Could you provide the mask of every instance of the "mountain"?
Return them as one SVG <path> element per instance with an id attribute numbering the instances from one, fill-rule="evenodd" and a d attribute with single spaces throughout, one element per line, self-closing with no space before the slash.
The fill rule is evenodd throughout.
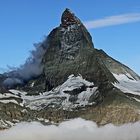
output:
<path id="1" fill-rule="evenodd" d="M 30 77 L 22 82 L 19 82 L 17 75 L 15 76 L 16 71 L 0 75 L 0 122 L 0 128 L 3 129 L 8 128 L 17 123 L 23 121 L 41 121 L 43 124 L 58 123 L 67 119 L 79 117 L 97 122 L 98 125 L 103 125 L 107 123 L 120 124 L 131 122 L 135 122 L 140 120 L 140 77 L 132 70 L 128 67 L 109 56 L 102 50 L 99 50 L 95 48 L 90 34 L 80 20 L 67 8 L 63 13 L 61 19 L 61 24 L 50 32 L 50 33 L 43 42 L 39 44 L 39 48 L 43 48 L 44 52 L 42 54 L 40 63 L 36 66 L 41 67 L 41 71 L 38 75 Z M 6 86 L 4 83 L 9 80 L 9 79 L 16 83 L 10 86 Z"/>

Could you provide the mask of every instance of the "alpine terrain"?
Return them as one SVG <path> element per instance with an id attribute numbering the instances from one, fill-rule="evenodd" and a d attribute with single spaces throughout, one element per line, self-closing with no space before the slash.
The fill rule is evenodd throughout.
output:
<path id="1" fill-rule="evenodd" d="M 140 77 L 132 70 L 128 67 L 109 56 L 102 50 L 99 50 L 95 48 L 90 34 L 80 20 L 67 8 L 63 13 L 61 19 L 61 24 L 50 32 L 50 33 L 38 46 L 37 50 L 39 54 L 32 62 L 27 65 L 33 69 L 30 73 L 31 77 L 26 77 L 26 74 L 21 74 L 23 70 L 22 68 L 5 73 L 0 75 L 0 129 L 6 129 L 21 121 L 38 121 L 44 124 L 58 123 L 68 119 L 79 117 L 89 120 L 95 121 L 99 125 L 103 125 L 108 123 L 112 123 L 116 125 L 122 124 L 130 122 L 135 122 L 140 120 Z M 37 62 L 38 72 L 33 71 L 35 68 L 31 66 L 36 62 Z M 42 53 L 39 53 L 40 49 Z"/>

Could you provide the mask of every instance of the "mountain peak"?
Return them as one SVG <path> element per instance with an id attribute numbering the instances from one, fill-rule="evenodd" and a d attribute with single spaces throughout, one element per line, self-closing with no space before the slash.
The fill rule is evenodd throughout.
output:
<path id="1" fill-rule="evenodd" d="M 66 8 L 62 14 L 61 21 L 61 26 L 63 27 L 67 27 L 67 26 L 80 23 L 80 20 L 75 16 L 73 12 L 71 12 L 71 10 L 67 8 Z"/>
<path id="2" fill-rule="evenodd" d="M 58 60 L 58 56 L 56 56 L 56 54 L 62 57 L 63 55 L 64 60 L 69 59 L 67 60 L 72 60 L 77 56 L 80 49 L 83 48 L 87 47 L 88 48 L 94 48 L 94 46 L 92 42 L 92 38 L 88 31 L 82 23 L 79 18 L 77 18 L 67 7 L 62 14 L 61 21 L 61 25 L 56 28 L 52 30 L 50 34 L 49 34 L 46 42 L 48 42 L 47 46 L 48 48 L 45 57 L 47 60 L 47 61 L 51 59 L 52 60 L 54 60 L 54 57 L 57 57 Z M 53 51 L 53 55 L 50 56 L 50 55 Z"/>

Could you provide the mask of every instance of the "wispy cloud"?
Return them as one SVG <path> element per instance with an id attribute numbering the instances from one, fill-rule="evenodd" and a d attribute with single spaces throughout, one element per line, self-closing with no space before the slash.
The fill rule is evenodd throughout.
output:
<path id="1" fill-rule="evenodd" d="M 128 14 L 124 14 L 112 16 L 106 17 L 102 19 L 87 21 L 83 24 L 89 29 L 96 28 L 97 28 L 109 26 L 111 26 L 125 24 L 135 22 L 140 22 L 140 13 L 126 13 Z"/>

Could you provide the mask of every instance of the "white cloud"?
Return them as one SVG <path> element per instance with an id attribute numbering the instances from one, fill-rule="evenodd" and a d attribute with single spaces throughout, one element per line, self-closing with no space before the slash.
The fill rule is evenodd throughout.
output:
<path id="1" fill-rule="evenodd" d="M 102 19 L 88 21 L 83 24 L 87 27 L 86 28 L 90 29 L 94 28 L 98 28 L 102 27 L 111 26 L 123 24 L 135 22 L 140 22 L 140 13 L 127 13 L 129 14 L 124 14 L 112 16 L 106 17 Z"/>
<path id="2" fill-rule="evenodd" d="M 139 134 L 140 126 L 140 122 L 139 122 L 132 124 L 127 124 L 120 126 L 115 126 L 111 124 L 101 127 L 97 127 L 97 126 L 94 122 L 90 121 L 88 121 L 78 118 L 80 119 L 76 119 L 69 121 L 61 123 L 59 126 L 49 125 L 51 126 L 44 126 L 39 123 L 35 122 L 31 123 L 21 123 L 16 126 L 11 128 L 11 129 L 3 131 L 0 132 L 0 140 L 139 140 L 140 138 L 140 132 Z"/>

